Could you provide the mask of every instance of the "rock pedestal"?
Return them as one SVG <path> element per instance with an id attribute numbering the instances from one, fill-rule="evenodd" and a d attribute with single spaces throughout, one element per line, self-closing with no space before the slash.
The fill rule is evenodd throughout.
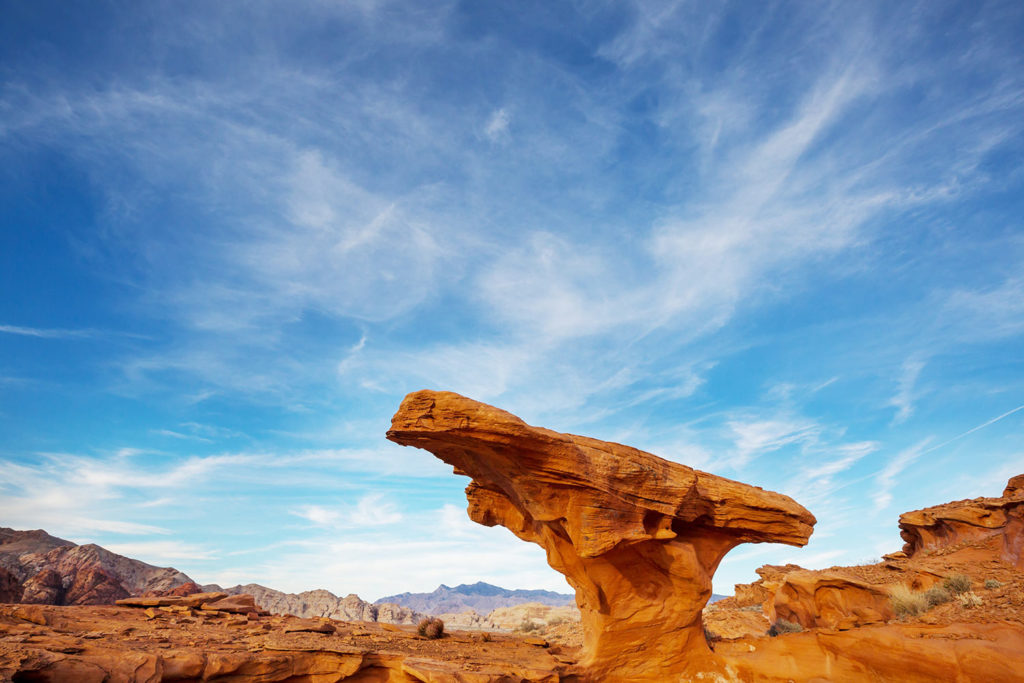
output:
<path id="1" fill-rule="evenodd" d="M 584 672 L 598 680 L 665 680 L 698 666 L 705 671 L 716 668 L 702 632 L 701 612 L 711 594 L 711 577 L 727 551 L 744 542 L 773 542 L 803 546 L 812 531 L 815 517 L 789 497 L 699 471 L 623 445 L 532 427 L 510 413 L 450 392 L 419 391 L 406 397 L 394 417 L 387 438 L 401 444 L 425 449 L 473 480 L 466 490 L 471 518 L 482 525 L 504 525 L 520 538 L 543 546 L 550 565 L 564 575 L 575 590 L 584 630 Z"/>

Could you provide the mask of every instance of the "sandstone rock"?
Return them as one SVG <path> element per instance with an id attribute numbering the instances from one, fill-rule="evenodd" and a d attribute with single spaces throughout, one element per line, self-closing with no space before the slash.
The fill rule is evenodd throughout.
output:
<path id="1" fill-rule="evenodd" d="M 511 414 L 453 393 L 422 391 L 407 395 L 393 419 L 388 438 L 398 443 L 426 449 L 472 479 L 467 491 L 470 518 L 489 527 L 500 523 L 522 539 L 544 546 L 550 565 L 565 576 L 576 591 L 585 635 L 586 655 L 582 663 L 592 677 L 609 680 L 664 680 L 710 657 L 701 624 L 701 611 L 711 594 L 711 577 L 723 556 L 736 545 L 746 542 L 772 542 L 805 545 L 816 519 L 788 497 L 689 468 L 626 446 L 532 427 Z"/>
<path id="2" fill-rule="evenodd" d="M 253 596 L 248 594 L 239 594 L 237 595 L 229 596 L 208 602 L 203 602 L 201 608 L 205 610 L 226 612 L 236 614 L 246 614 L 250 612 L 260 612 L 264 610 L 255 603 Z"/>
<path id="3" fill-rule="evenodd" d="M 183 597 L 204 592 L 202 587 L 192 581 L 189 581 L 173 588 L 167 590 L 155 591 L 149 591 L 142 597 L 155 597 L 172 596 Z"/>
<path id="4" fill-rule="evenodd" d="M 314 633 L 331 634 L 335 633 L 336 628 L 331 622 L 309 619 L 296 619 L 289 622 L 284 629 L 284 633 L 310 632 Z"/>
<path id="5" fill-rule="evenodd" d="M 1002 498 L 979 498 L 948 503 L 920 510 L 905 513 L 899 517 L 901 536 L 905 542 L 903 550 L 909 558 L 923 552 L 933 552 L 967 542 L 976 542 L 992 539 L 999 543 L 999 558 L 1024 570 L 1024 475 L 1018 475 L 1010 479 Z"/>
<path id="6" fill-rule="evenodd" d="M 894 616 L 889 593 L 887 587 L 856 580 L 852 578 L 829 572 L 800 571 L 787 574 L 769 604 L 768 619 L 773 623 L 779 618 L 799 624 L 805 628 L 821 627 L 831 629 L 846 629 L 871 624 L 884 623 Z"/>

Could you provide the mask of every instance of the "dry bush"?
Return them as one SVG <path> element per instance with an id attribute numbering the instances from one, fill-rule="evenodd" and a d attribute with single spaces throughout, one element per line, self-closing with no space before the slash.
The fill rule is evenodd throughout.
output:
<path id="1" fill-rule="evenodd" d="M 444 622 L 437 618 L 425 618 L 419 622 L 417 629 L 418 634 L 429 639 L 438 639 L 444 637 Z"/>
<path id="2" fill-rule="evenodd" d="M 973 608 L 980 607 L 983 603 L 982 598 L 972 591 L 967 591 L 960 594 L 958 598 L 961 606 L 965 608 Z"/>
<path id="3" fill-rule="evenodd" d="M 485 631 L 480 634 L 480 640 L 483 642 L 492 642 L 492 635 L 488 632 Z"/>
<path id="4" fill-rule="evenodd" d="M 943 587 L 951 593 L 957 595 L 971 590 L 971 578 L 965 574 L 959 573 L 945 578 L 943 582 Z"/>
<path id="5" fill-rule="evenodd" d="M 542 629 L 541 625 L 529 619 L 525 619 L 516 627 L 516 631 L 524 633 L 530 633 L 538 631 Z"/>
<path id="6" fill-rule="evenodd" d="M 930 607 L 929 602 L 924 593 L 920 593 L 913 591 L 908 585 L 900 584 L 890 588 L 890 600 L 895 614 L 900 617 L 907 616 L 916 616 L 926 611 Z"/>
<path id="7" fill-rule="evenodd" d="M 771 625 L 767 633 L 772 637 L 787 633 L 795 633 L 803 631 L 803 627 L 799 624 L 780 618 L 776 622 Z"/>
<path id="8" fill-rule="evenodd" d="M 933 607 L 942 604 L 948 603 L 954 597 L 951 593 L 943 587 L 938 585 L 935 585 L 925 591 L 924 596 L 929 606 Z"/>
<path id="9" fill-rule="evenodd" d="M 984 587 L 989 590 L 997 589 L 1004 585 L 1000 581 L 993 579 L 987 579 L 984 583 Z"/>

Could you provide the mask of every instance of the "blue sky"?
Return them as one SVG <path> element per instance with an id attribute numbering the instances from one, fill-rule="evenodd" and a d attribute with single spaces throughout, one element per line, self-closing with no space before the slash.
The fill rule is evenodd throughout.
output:
<path id="1" fill-rule="evenodd" d="M 1007 477 L 1024 471 L 1024 10 L 1020 2 L 810 3 L 257 1 L 244 3 L 8 2 L 0 5 L 0 522 L 91 542 L 222 585 L 253 581 L 286 590 L 325 588 L 366 598 L 482 579 L 505 586 L 568 590 L 537 548 L 467 521 L 462 479 L 428 454 L 386 443 L 384 433 L 404 393 L 423 388 L 449 389 L 509 409 L 533 424 L 625 443 L 704 470 L 792 495 L 820 520 L 808 548 L 743 545 L 725 558 L 715 588 L 727 593 L 763 563 L 850 564 L 900 548 L 898 513 L 967 496 L 998 495 Z"/>

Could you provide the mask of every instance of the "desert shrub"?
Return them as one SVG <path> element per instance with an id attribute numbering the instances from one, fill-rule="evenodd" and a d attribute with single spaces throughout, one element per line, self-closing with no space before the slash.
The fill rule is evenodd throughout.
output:
<path id="1" fill-rule="evenodd" d="M 984 583 L 984 587 L 989 590 L 997 589 L 1004 585 L 1000 581 L 993 579 L 987 579 Z"/>
<path id="2" fill-rule="evenodd" d="M 566 618 L 559 616 L 554 617 L 547 622 L 548 627 L 560 625 L 566 622 Z"/>
<path id="3" fill-rule="evenodd" d="M 539 631 L 542 627 L 537 623 L 529 619 L 524 619 L 515 630 L 524 633 L 529 633 Z"/>
<path id="4" fill-rule="evenodd" d="M 492 641 L 492 637 L 490 633 L 485 631 L 480 634 L 480 640 L 483 642 L 490 642 Z"/>
<path id="5" fill-rule="evenodd" d="M 972 591 L 966 591 L 958 595 L 959 602 L 961 606 L 965 608 L 971 608 L 980 607 L 983 603 L 982 598 Z"/>
<path id="6" fill-rule="evenodd" d="M 759 603 L 754 605 L 749 605 L 738 608 L 739 611 L 748 612 L 763 612 L 763 607 Z"/>
<path id="7" fill-rule="evenodd" d="M 772 637 L 787 633 L 795 633 L 800 632 L 804 629 L 799 623 L 796 623 L 780 618 L 776 622 L 771 625 L 767 633 Z"/>
<path id="8" fill-rule="evenodd" d="M 444 637 L 444 622 L 437 618 L 425 618 L 419 622 L 417 629 L 418 634 L 429 639 L 438 639 Z"/>
<path id="9" fill-rule="evenodd" d="M 958 595 L 971 590 L 971 579 L 966 574 L 958 573 L 945 578 L 943 582 L 943 587 L 951 593 Z"/>
<path id="10" fill-rule="evenodd" d="M 916 616 L 926 611 L 930 607 L 929 602 L 925 595 L 914 591 L 908 586 L 901 584 L 892 587 L 890 590 L 890 601 L 895 614 L 900 617 L 907 616 Z"/>
<path id="11" fill-rule="evenodd" d="M 952 594 L 942 586 L 936 585 L 925 591 L 924 596 L 929 606 L 933 607 L 942 604 L 944 604 L 952 600 Z"/>

